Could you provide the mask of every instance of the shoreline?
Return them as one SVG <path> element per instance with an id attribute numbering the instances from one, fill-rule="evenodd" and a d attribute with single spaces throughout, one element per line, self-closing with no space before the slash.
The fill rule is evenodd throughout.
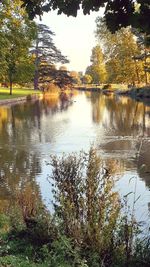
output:
<path id="1" fill-rule="evenodd" d="M 11 104 L 13 105 L 18 104 L 24 102 L 35 100 L 39 99 L 39 97 L 40 99 L 42 94 L 33 94 L 31 95 L 23 96 L 10 99 L 11 98 L 7 99 L 1 99 L 0 102 L 0 106 L 5 105 L 11 105 Z"/>
<path id="2" fill-rule="evenodd" d="M 116 95 L 126 96 L 131 98 L 137 101 L 143 102 L 147 104 L 150 104 L 150 86 L 146 86 L 148 87 L 135 88 L 129 89 L 131 90 L 122 91 L 121 90 L 119 91 L 114 92 L 116 93 Z"/>

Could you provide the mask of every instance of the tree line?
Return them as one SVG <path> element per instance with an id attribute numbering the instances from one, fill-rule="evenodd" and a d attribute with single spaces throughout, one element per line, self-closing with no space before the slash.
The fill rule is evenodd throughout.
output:
<path id="1" fill-rule="evenodd" d="M 103 18 L 98 17 L 96 21 L 96 31 L 97 45 L 93 47 L 90 60 L 91 64 L 87 68 L 85 74 L 74 72 L 70 73 L 64 66 L 57 71 L 55 64 L 59 62 L 63 64 L 68 63 L 68 60 L 55 45 L 53 39 L 54 33 L 50 30 L 48 26 L 41 24 L 37 24 L 30 19 L 37 15 L 43 14 L 44 10 L 48 10 L 48 7 L 44 5 L 46 1 L 4 0 L 0 7 L 0 82 L 5 85 L 9 84 L 10 90 L 10 94 L 12 94 L 12 87 L 13 83 L 28 84 L 34 82 L 34 88 L 45 90 L 49 83 L 53 83 L 61 88 L 76 83 L 124 83 L 134 85 L 144 83 L 149 84 L 150 60 L 148 22 L 145 18 L 144 23 L 139 24 L 139 17 L 133 22 L 130 18 L 136 15 L 142 18 L 143 14 L 148 14 L 150 7 L 147 1 L 123 1 L 119 0 L 111 1 L 99 1 L 90 3 L 90 1 L 73 1 L 82 4 L 83 12 L 87 13 L 93 10 L 98 10 L 105 3 L 105 12 Z M 49 5 L 53 10 L 57 6 L 59 13 L 64 13 L 68 15 L 75 15 L 78 9 L 76 5 L 71 5 L 71 0 L 65 4 L 63 0 L 60 5 L 59 1 L 50 1 Z M 114 21 L 111 17 L 116 10 L 120 16 L 123 16 L 121 7 L 126 11 L 128 18 L 125 23 L 118 20 Z M 133 15 L 130 9 L 131 5 L 134 11 Z M 111 15 L 108 13 L 111 9 Z M 124 29 L 123 26 L 129 26 Z M 111 18 L 111 26 L 110 23 L 110 16 Z"/>
<path id="2" fill-rule="evenodd" d="M 66 56 L 62 55 L 61 51 L 55 46 L 53 39 L 54 33 L 50 30 L 48 26 L 40 23 L 38 24 L 28 18 L 28 15 L 25 9 L 21 7 L 21 0 L 16 0 L 14 1 L 5 1 L 3 5 L 0 5 L 0 82 L 5 86 L 9 86 L 10 90 L 10 94 L 12 94 L 13 83 L 24 84 L 30 84 L 34 83 L 34 89 L 45 89 L 50 82 L 52 82 L 58 86 L 61 87 L 67 86 L 72 84 L 73 79 L 69 72 L 65 69 L 61 68 L 58 71 L 54 65 L 59 62 L 63 64 L 69 62 Z"/>
<path id="3" fill-rule="evenodd" d="M 104 18 L 98 17 L 96 20 L 96 32 L 97 44 L 92 50 L 90 61 L 91 61 L 91 65 L 87 67 L 86 71 L 86 75 L 84 78 L 85 82 L 88 83 L 92 82 L 93 83 L 122 83 L 135 85 L 146 84 L 146 86 L 149 82 L 150 76 L 150 49 L 146 34 L 141 32 L 137 29 L 130 27 L 122 28 L 117 31 L 113 34 L 108 28 L 106 22 Z"/>

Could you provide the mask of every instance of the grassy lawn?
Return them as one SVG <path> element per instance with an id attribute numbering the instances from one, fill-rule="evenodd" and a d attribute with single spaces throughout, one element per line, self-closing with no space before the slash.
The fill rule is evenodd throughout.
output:
<path id="1" fill-rule="evenodd" d="M 9 88 L 0 87 L 0 100 L 9 99 L 20 97 L 23 97 L 28 95 L 37 94 L 41 94 L 41 91 L 36 91 L 32 89 L 26 88 L 14 88 L 12 92 L 12 95 L 9 95 Z"/>

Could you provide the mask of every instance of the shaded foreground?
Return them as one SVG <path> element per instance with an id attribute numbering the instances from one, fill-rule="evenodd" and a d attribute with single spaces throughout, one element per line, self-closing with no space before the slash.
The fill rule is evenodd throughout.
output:
<path id="1" fill-rule="evenodd" d="M 13 205 L 1 210 L 0 221 L 0 266 L 21 267 L 29 266 L 58 267 L 80 266 L 84 267 L 113 266 L 150 266 L 149 237 L 145 235 L 143 239 L 139 223 L 137 223 L 134 214 L 134 206 L 137 200 L 135 199 L 131 211 L 128 206 L 128 194 L 124 198 L 124 202 L 121 203 L 118 193 L 114 191 L 114 186 L 115 182 L 111 174 L 111 170 L 102 167 L 101 161 L 94 149 L 90 149 L 89 153 L 80 152 L 80 155 L 73 154 L 59 158 L 55 156 L 51 158 L 51 164 L 53 168 L 51 176 L 49 180 L 53 187 L 54 203 L 54 213 L 50 214 L 46 209 L 38 193 L 32 191 L 32 186 L 30 183 L 21 190 L 18 189 Z"/>

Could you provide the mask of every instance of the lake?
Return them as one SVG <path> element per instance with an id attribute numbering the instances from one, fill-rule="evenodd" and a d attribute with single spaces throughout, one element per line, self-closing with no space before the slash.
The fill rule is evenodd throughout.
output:
<path id="1" fill-rule="evenodd" d="M 112 175 L 117 179 L 116 188 L 122 197 L 130 192 L 128 197 L 129 205 L 133 206 L 133 199 L 136 200 L 135 210 L 138 220 L 146 221 L 149 217 L 150 205 L 150 135 L 150 107 L 126 97 L 107 96 L 96 93 L 73 91 L 66 95 L 50 94 L 46 95 L 44 99 L 10 106 L 1 106 L 0 110 L 0 207 L 2 208 L 12 201 L 16 191 L 27 184 L 31 182 L 33 190 L 36 190 L 51 211 L 52 192 L 48 178 L 51 172 L 50 160 L 50 156 L 56 154 L 60 156 L 64 153 L 80 152 L 81 150 L 88 151 L 91 146 L 95 147 L 103 163 L 104 167 L 110 170 Z"/>

